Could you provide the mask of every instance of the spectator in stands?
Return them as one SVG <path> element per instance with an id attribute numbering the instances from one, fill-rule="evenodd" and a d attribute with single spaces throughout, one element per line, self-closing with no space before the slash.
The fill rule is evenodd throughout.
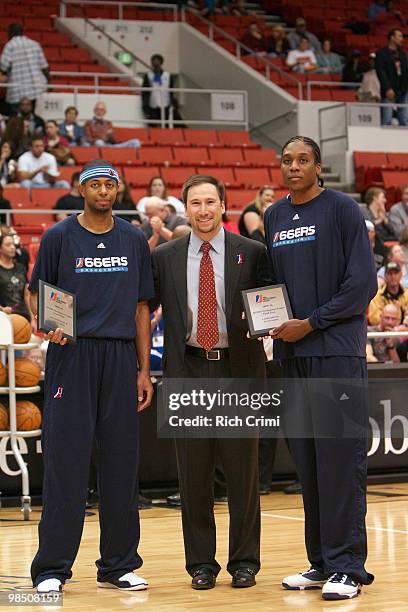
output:
<path id="1" fill-rule="evenodd" d="M 30 149 L 31 139 L 28 132 L 29 126 L 29 122 L 21 117 L 14 116 L 10 118 L 7 124 L 3 140 L 10 143 L 12 150 L 12 159 L 18 159 L 18 157 Z"/>
<path id="2" fill-rule="evenodd" d="M 11 210 L 10 201 L 4 198 L 3 187 L 4 186 L 0 185 L 0 209 L 3 210 Z M 0 223 L 5 225 L 6 221 L 6 216 L 2 214 L 0 216 Z"/>
<path id="3" fill-rule="evenodd" d="M 262 238 L 262 232 L 260 232 L 260 223 L 262 223 L 263 215 L 262 211 L 274 202 L 274 190 L 270 185 L 265 185 L 258 190 L 254 202 L 252 202 L 245 208 L 240 217 L 238 224 L 240 234 L 248 238 L 258 239 Z"/>
<path id="4" fill-rule="evenodd" d="M 305 73 L 317 70 L 317 61 L 314 52 L 310 47 L 309 40 L 305 37 L 301 37 L 298 48 L 290 51 L 287 56 L 286 65 L 295 72 Z"/>
<path id="5" fill-rule="evenodd" d="M 65 119 L 59 126 L 59 131 L 61 135 L 65 137 L 68 141 L 70 146 L 81 146 L 84 142 L 84 133 L 83 128 L 77 123 L 78 113 L 78 109 L 74 106 L 70 106 L 65 109 Z"/>
<path id="6" fill-rule="evenodd" d="M 401 188 L 401 201 L 393 205 L 389 211 L 388 216 L 389 218 L 389 222 L 392 227 L 394 232 L 398 239 L 399 239 L 404 228 L 408 220 L 408 183 Z"/>
<path id="7" fill-rule="evenodd" d="M 380 269 L 384 264 L 388 253 L 387 249 L 380 238 L 376 234 L 374 223 L 367 219 L 365 221 L 367 229 L 368 235 L 373 251 L 376 268 L 376 270 Z"/>
<path id="8" fill-rule="evenodd" d="M 328 38 L 323 40 L 322 50 L 316 53 L 316 57 L 318 68 L 317 73 L 339 74 L 342 72 L 342 64 L 340 56 L 336 53 L 331 50 L 331 42 Z"/>
<path id="9" fill-rule="evenodd" d="M 404 252 L 405 260 L 406 265 L 408 265 L 408 220 L 404 227 L 400 236 L 400 244 Z"/>
<path id="10" fill-rule="evenodd" d="M 0 233 L 0 310 L 8 314 L 19 314 L 25 317 L 31 323 L 33 331 L 36 329 L 35 319 L 30 310 L 27 283 L 27 274 L 24 266 L 15 261 L 16 249 L 12 236 L 7 233 Z"/>
<path id="11" fill-rule="evenodd" d="M 31 144 L 31 149 L 18 158 L 18 176 L 22 187 L 29 188 L 64 188 L 69 189 L 70 185 L 66 180 L 58 180 L 59 174 L 55 157 L 49 153 L 45 152 L 44 140 L 39 137 L 33 137 Z"/>
<path id="12" fill-rule="evenodd" d="M 393 107 L 394 104 L 406 104 L 408 100 L 408 65 L 407 56 L 402 47 L 403 43 L 403 32 L 399 29 L 392 29 L 388 35 L 388 46 L 380 49 L 376 54 L 376 69 L 378 78 L 380 82 L 382 100 L 387 106 L 382 108 L 382 124 L 387 125 L 392 125 Z M 406 107 L 398 107 L 397 114 L 398 123 L 404 126 L 408 125 L 408 115 Z"/>
<path id="13" fill-rule="evenodd" d="M 156 196 L 166 202 L 171 204 L 175 207 L 177 214 L 183 215 L 185 211 L 185 208 L 183 203 L 175 197 L 171 195 L 168 195 L 167 186 L 164 180 L 159 176 L 154 176 L 150 181 L 147 190 L 147 196 L 142 197 L 137 204 L 136 209 L 141 213 L 145 213 L 145 205 L 148 200 L 151 196 Z"/>
<path id="14" fill-rule="evenodd" d="M 0 60 L 0 70 L 2 74 L 6 75 L 11 86 L 7 88 L 6 99 L 12 108 L 16 109 L 21 98 L 26 97 L 31 100 L 34 109 L 37 97 L 45 91 L 49 75 L 48 65 L 40 44 L 24 36 L 23 26 L 17 23 L 12 23 L 8 29 L 8 36 L 9 40 L 4 47 Z"/>
<path id="15" fill-rule="evenodd" d="M 248 10 L 247 12 L 245 5 L 245 0 L 231 0 L 229 3 L 229 13 L 232 15 L 239 16 L 237 17 L 249 15 L 248 14 Z"/>
<path id="16" fill-rule="evenodd" d="M 403 250 L 400 244 L 393 244 L 389 249 L 387 257 L 387 263 L 391 262 L 395 262 L 400 266 L 402 271 L 401 284 L 404 289 L 408 289 L 408 267 L 405 263 L 405 255 Z M 382 266 L 378 271 L 377 274 L 380 286 L 383 286 L 385 282 L 384 278 L 386 266 Z"/>
<path id="17" fill-rule="evenodd" d="M 343 68 L 342 73 L 342 81 L 350 83 L 359 83 L 362 81 L 364 70 L 364 66 L 361 60 L 361 52 L 357 49 L 353 49 L 351 53 Z"/>
<path id="18" fill-rule="evenodd" d="M 120 143 L 116 143 L 115 138 L 114 129 L 112 123 L 104 118 L 107 111 L 105 103 L 102 101 L 97 101 L 94 107 L 94 116 L 92 120 L 86 121 L 84 129 L 85 138 L 88 144 L 96 146 L 129 147 L 139 148 L 141 144 L 138 139 L 131 139 L 125 142 Z"/>
<path id="19" fill-rule="evenodd" d="M 125 180 L 122 178 L 119 184 L 116 201 L 113 207 L 113 210 L 125 210 L 136 211 L 136 207 L 131 196 L 129 188 Z M 134 216 L 130 215 L 118 215 L 119 217 L 132 223 L 135 219 L 136 225 L 140 225 L 141 219 L 139 215 Z"/>
<path id="20" fill-rule="evenodd" d="M 179 225 L 187 225 L 186 218 L 176 215 L 171 215 L 165 208 L 165 202 L 156 196 L 151 196 L 145 204 L 145 214 L 146 218 L 142 223 L 141 228 L 145 235 L 149 244 L 150 250 L 152 250 L 157 246 L 166 242 L 172 239 L 173 230 Z"/>
<path id="21" fill-rule="evenodd" d="M 383 0 L 374 0 L 374 1 L 368 8 L 368 16 L 370 20 L 375 20 L 377 16 L 381 13 L 386 11 L 386 2 Z"/>
<path id="22" fill-rule="evenodd" d="M 171 108 L 173 108 L 173 113 L 174 119 L 180 120 L 181 117 L 178 111 L 178 101 L 170 89 L 175 87 L 175 77 L 167 71 L 163 69 L 164 59 L 162 55 L 156 53 L 150 58 L 152 70 L 144 75 L 143 83 L 142 87 L 153 88 L 153 91 L 146 91 L 142 92 L 142 106 L 146 119 L 151 120 L 162 120 L 162 110 L 164 113 L 164 119 L 168 120 Z"/>
<path id="23" fill-rule="evenodd" d="M 34 110 L 33 103 L 29 98 L 23 97 L 19 102 L 18 107 L 17 116 L 22 118 L 28 122 L 28 133 L 30 137 L 37 136 L 44 136 L 45 132 L 45 123 L 41 116 L 35 114 Z"/>
<path id="24" fill-rule="evenodd" d="M 16 230 L 11 226 L 2 225 L 0 228 L 0 233 L 6 233 L 12 237 L 16 248 L 16 254 L 15 259 L 16 263 L 22 264 L 26 271 L 28 271 L 29 263 L 29 254 L 27 250 L 22 246 L 20 237 Z"/>
<path id="25" fill-rule="evenodd" d="M 386 197 L 384 189 L 373 187 L 367 190 L 365 197 L 366 209 L 362 209 L 365 219 L 368 219 L 374 223 L 377 234 L 384 242 L 398 240 L 389 221 L 389 218 L 385 208 L 386 204 Z"/>
<path id="26" fill-rule="evenodd" d="M 261 55 L 266 54 L 267 50 L 267 45 L 264 34 L 260 29 L 256 21 L 249 24 L 248 28 L 241 37 L 240 42 L 251 50 L 254 54 Z M 243 51 L 244 54 L 248 54 L 248 51 Z"/>
<path id="27" fill-rule="evenodd" d="M 69 192 L 58 199 L 55 205 L 55 210 L 84 210 L 84 200 L 79 191 L 79 179 L 80 173 L 76 172 L 72 174 L 71 181 L 71 188 Z M 60 213 L 55 214 L 57 221 L 61 221 L 65 219 L 68 215 L 68 213 Z"/>
<path id="28" fill-rule="evenodd" d="M 371 325 L 378 325 L 381 313 L 385 305 L 391 303 L 397 305 L 400 310 L 400 317 L 399 324 L 408 325 L 408 289 L 404 289 L 401 284 L 402 270 L 399 264 L 395 262 L 389 262 L 385 268 L 385 285 L 379 289 L 376 295 L 371 302 L 368 309 L 368 319 Z"/>
<path id="29" fill-rule="evenodd" d="M 290 50 L 290 44 L 288 40 L 286 32 L 282 25 L 275 25 L 272 31 L 272 35 L 267 39 L 267 54 L 272 57 L 285 57 Z"/>
<path id="30" fill-rule="evenodd" d="M 48 120 L 45 125 L 46 135 L 44 139 L 45 149 L 48 153 L 50 153 L 56 158 L 58 165 L 74 165 L 75 161 L 70 150 L 68 141 L 65 137 L 60 135 L 58 125 L 55 120 Z"/>
<path id="31" fill-rule="evenodd" d="M 307 30 L 307 25 L 306 21 L 302 16 L 296 19 L 294 32 L 293 31 L 288 34 L 288 39 L 292 50 L 299 48 L 300 39 L 306 37 L 310 44 L 311 49 L 315 52 L 321 51 L 321 45 L 319 41 L 315 35 Z"/>
<path id="32" fill-rule="evenodd" d="M 368 69 L 364 73 L 361 85 L 358 91 L 358 97 L 359 101 L 373 103 L 381 101 L 381 97 L 380 84 L 375 67 L 375 63 L 376 53 L 370 53 L 369 58 Z"/>
<path id="33" fill-rule="evenodd" d="M 1 144 L 0 153 L 0 186 L 2 187 L 7 185 L 12 186 L 17 186 L 16 181 L 16 177 L 17 163 L 13 156 L 12 147 L 9 141 L 5 141 Z"/>
<path id="34" fill-rule="evenodd" d="M 399 342 L 398 338 L 390 337 L 386 338 L 382 337 L 370 338 L 367 340 L 366 351 L 367 363 L 380 362 L 385 363 L 387 362 L 400 363 L 400 358 L 397 351 L 397 346 Z M 400 326 L 401 315 L 401 311 L 399 307 L 393 304 L 387 304 L 380 314 L 380 320 L 378 325 L 369 326 L 367 331 L 376 331 L 380 332 L 406 330 L 405 326 Z"/>

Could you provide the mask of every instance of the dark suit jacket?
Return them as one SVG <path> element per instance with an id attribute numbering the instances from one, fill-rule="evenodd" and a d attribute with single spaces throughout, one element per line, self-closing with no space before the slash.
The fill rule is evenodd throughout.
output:
<path id="1" fill-rule="evenodd" d="M 263 377 L 265 370 L 265 356 L 262 342 L 247 338 L 248 325 L 246 321 L 242 319 L 243 305 L 241 290 L 259 287 L 269 284 L 268 276 L 268 267 L 265 247 L 259 242 L 225 231 L 225 299 L 231 373 L 232 377 Z M 187 328 L 187 261 L 189 236 L 184 236 L 157 247 L 152 253 L 152 261 L 156 295 L 150 306 L 155 307 L 162 303 L 164 322 L 164 352 L 163 361 L 164 377 L 184 378 L 184 365 Z M 238 255 L 242 255 L 242 264 L 238 263 Z"/>
<path id="2" fill-rule="evenodd" d="M 401 77 L 398 76 L 395 64 L 395 59 L 393 51 L 386 47 L 377 51 L 375 63 L 377 74 L 381 87 L 381 94 L 383 98 L 387 90 L 391 88 L 394 90 L 397 96 L 406 94 L 408 89 L 408 63 L 407 56 L 403 49 L 400 49 L 396 52 L 399 58 L 401 69 Z"/>

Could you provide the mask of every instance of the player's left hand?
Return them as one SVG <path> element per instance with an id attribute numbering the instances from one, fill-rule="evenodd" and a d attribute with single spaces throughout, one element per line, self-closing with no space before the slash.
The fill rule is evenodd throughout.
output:
<path id="1" fill-rule="evenodd" d="M 149 373 L 140 372 L 137 378 L 138 406 L 137 407 L 138 412 L 139 412 L 150 406 L 152 400 L 153 394 L 153 387 L 151 382 Z"/>
<path id="2" fill-rule="evenodd" d="M 300 340 L 313 330 L 310 324 L 308 319 L 302 320 L 296 319 L 292 319 L 273 329 L 269 332 L 272 339 L 279 339 L 288 342 L 295 342 Z"/>

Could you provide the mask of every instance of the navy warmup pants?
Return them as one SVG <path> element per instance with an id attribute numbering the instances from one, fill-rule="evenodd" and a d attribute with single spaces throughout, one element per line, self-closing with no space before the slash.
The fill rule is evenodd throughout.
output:
<path id="1" fill-rule="evenodd" d="M 313 438 L 289 439 L 289 444 L 302 486 L 305 517 L 305 539 L 308 558 L 312 567 L 327 575 L 339 572 L 348 574 L 361 584 L 371 584 L 373 576 L 367 573 L 364 567 L 367 555 L 366 529 L 365 525 L 366 505 L 367 443 L 365 436 L 357 438 Z M 288 378 L 327 378 L 362 379 L 367 377 L 366 361 L 362 358 L 352 357 L 306 357 L 283 360 L 283 377 Z M 298 398 L 302 404 L 301 408 L 313 418 L 313 407 L 308 404 L 308 397 Z M 367 413 L 367 402 L 363 399 L 360 410 Z M 365 420 L 366 414 L 361 414 L 360 422 Z"/>
<path id="2" fill-rule="evenodd" d="M 31 574 L 34 586 L 46 578 L 59 578 L 63 583 L 72 576 L 72 568 L 80 543 L 84 521 L 91 451 L 94 437 L 98 447 L 98 462 L 100 537 L 100 559 L 96 562 L 99 582 L 116 578 L 141 566 L 142 560 L 137 551 L 140 536 L 138 505 L 138 424 L 136 379 L 137 375 L 137 362 L 134 342 L 125 340 L 89 339 L 83 338 L 75 345 L 60 346 L 50 343 L 46 362 L 45 395 L 42 436 L 42 446 L 44 462 L 43 510 L 39 528 L 39 549 L 32 563 Z"/>

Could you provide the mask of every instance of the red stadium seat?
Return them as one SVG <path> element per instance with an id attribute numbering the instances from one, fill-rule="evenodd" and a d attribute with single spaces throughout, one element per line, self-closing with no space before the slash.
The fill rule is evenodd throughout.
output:
<path id="1" fill-rule="evenodd" d="M 199 169 L 201 173 L 213 176 L 217 179 L 223 183 L 228 186 L 236 186 L 236 181 L 233 172 L 232 168 L 219 168 L 207 167 L 203 167 Z"/>
<path id="2" fill-rule="evenodd" d="M 276 151 L 273 149 L 244 149 L 244 155 L 245 161 L 249 163 L 252 166 L 279 166 L 279 161 L 277 157 Z"/>
<path id="3" fill-rule="evenodd" d="M 144 147 L 144 146 L 138 150 L 138 158 L 140 162 L 146 165 L 152 164 L 159 165 L 171 164 L 173 161 L 173 155 L 171 146 L 155 147 Z"/>
<path id="4" fill-rule="evenodd" d="M 3 192 L 4 198 L 10 202 L 11 208 L 30 208 L 32 205 L 29 192 L 26 188 L 22 188 L 4 187 Z"/>
<path id="5" fill-rule="evenodd" d="M 148 168 L 140 167 L 124 167 L 123 171 L 125 179 L 129 186 L 136 187 L 144 187 L 145 189 L 153 176 L 159 176 L 159 169 L 157 166 Z"/>
<path id="6" fill-rule="evenodd" d="M 31 199 L 33 204 L 37 207 L 43 209 L 47 208 L 52 209 L 54 208 L 57 200 L 62 196 L 68 193 L 69 190 L 65 189 L 53 188 L 47 189 L 33 189 L 31 192 Z"/>
<path id="7" fill-rule="evenodd" d="M 408 170 L 408 153 L 387 153 L 387 160 L 389 169 Z M 407 181 L 408 183 L 408 176 Z"/>
<path id="8" fill-rule="evenodd" d="M 355 170 L 355 184 L 357 191 L 362 191 L 374 183 L 382 181 L 382 169 L 386 168 L 388 164 L 387 155 L 382 152 L 361 152 L 355 151 L 353 154 Z"/>
<path id="9" fill-rule="evenodd" d="M 187 144 L 199 146 L 215 146 L 218 142 L 217 130 L 205 130 L 189 129 L 184 130 L 184 135 L 185 143 Z"/>
<path id="10" fill-rule="evenodd" d="M 246 147 L 251 147 L 258 148 L 258 145 L 250 140 L 249 132 L 245 131 L 230 131 L 220 130 L 218 133 L 218 138 L 219 142 L 227 146 Z"/>
<path id="11" fill-rule="evenodd" d="M 29 258 L 30 264 L 34 264 L 36 260 L 40 246 L 40 241 L 37 241 L 39 242 L 29 244 L 28 247 Z"/>
<path id="12" fill-rule="evenodd" d="M 58 180 L 65 180 L 71 183 L 72 175 L 77 172 L 81 172 L 82 168 L 83 167 L 78 165 L 76 166 L 69 166 L 59 167 L 58 169 L 60 173 Z"/>
<path id="13" fill-rule="evenodd" d="M 183 129 L 179 128 L 170 129 L 158 128 L 150 128 L 150 139 L 154 144 L 163 145 L 167 145 L 176 146 L 180 144 L 184 145 L 184 133 Z"/>
<path id="14" fill-rule="evenodd" d="M 136 138 L 140 140 L 142 144 L 150 142 L 149 132 L 148 128 L 135 128 L 115 127 L 114 132 L 116 141 L 120 143 L 132 139 Z"/>
<path id="15" fill-rule="evenodd" d="M 92 160 L 100 158 L 100 154 L 99 147 L 93 146 L 88 146 L 90 147 L 84 146 L 86 147 L 72 147 L 71 151 L 74 158 L 77 163 L 83 165 Z"/>
<path id="16" fill-rule="evenodd" d="M 142 188 L 137 188 L 139 189 L 131 189 L 130 192 L 132 201 L 137 205 L 138 201 L 143 197 L 147 195 L 146 189 Z"/>
<path id="17" fill-rule="evenodd" d="M 137 160 L 136 155 L 136 149 L 133 147 L 116 148 L 114 147 L 101 147 L 101 158 L 114 164 L 121 165 L 135 165 Z"/>
<path id="18" fill-rule="evenodd" d="M 161 168 L 161 175 L 163 179 L 167 184 L 171 186 L 178 187 L 182 186 L 183 184 L 189 176 L 196 173 L 196 167 L 182 167 L 180 168 Z"/>
<path id="19" fill-rule="evenodd" d="M 242 150 L 239 148 L 211 148 L 210 154 L 211 160 L 221 165 L 226 166 L 231 166 L 243 164 L 244 160 Z"/>
<path id="20" fill-rule="evenodd" d="M 252 187 L 257 188 L 270 183 L 270 178 L 269 174 L 268 169 L 264 168 L 235 168 L 235 175 L 237 184 L 243 185 L 248 188 Z"/>
<path id="21" fill-rule="evenodd" d="M 181 164 L 186 165 L 206 165 L 209 161 L 208 151 L 206 147 L 175 147 L 174 152 L 174 157 L 175 161 Z"/>
<path id="22" fill-rule="evenodd" d="M 258 190 L 245 190 L 237 189 L 229 192 L 227 202 L 227 209 L 239 209 L 243 208 L 249 204 L 249 203 L 254 201 L 257 191 Z"/>

